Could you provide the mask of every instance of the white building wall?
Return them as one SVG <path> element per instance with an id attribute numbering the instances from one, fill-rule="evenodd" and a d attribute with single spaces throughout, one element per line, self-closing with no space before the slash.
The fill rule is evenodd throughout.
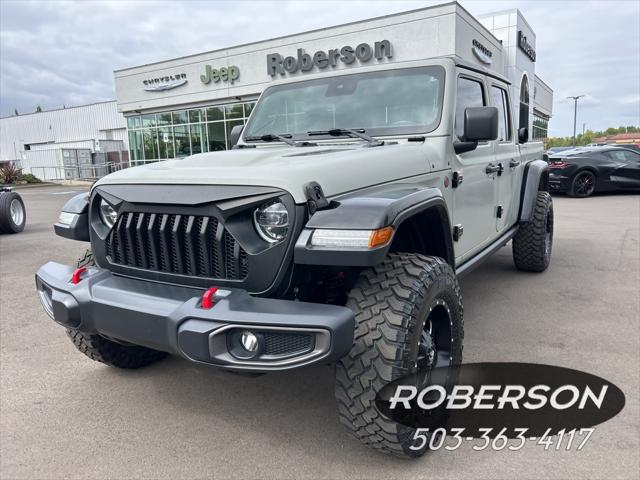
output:
<path id="1" fill-rule="evenodd" d="M 512 104 L 513 116 L 517 128 L 519 120 L 521 83 L 525 75 L 528 82 L 530 95 L 529 104 L 529 123 L 528 127 L 530 138 L 533 131 L 533 111 L 535 104 L 534 94 L 535 90 L 535 63 L 518 47 L 518 31 L 522 31 L 527 38 L 527 42 L 536 50 L 536 35 L 519 10 L 513 9 L 479 17 L 478 20 L 502 42 L 505 58 L 505 75 L 512 81 Z M 544 105 L 549 104 L 548 115 L 551 116 L 551 103 L 544 99 Z M 552 96 L 551 88 L 547 87 L 548 93 Z"/>
<path id="2" fill-rule="evenodd" d="M 374 65 L 392 63 L 401 67 L 402 63 L 444 56 L 456 57 L 484 67 L 472 54 L 472 40 L 477 40 L 493 52 L 492 69 L 502 74 L 503 66 L 502 49 L 498 40 L 459 4 L 448 3 L 430 7 L 263 41 L 121 70 L 114 72 L 118 108 L 124 113 L 165 111 L 217 103 L 253 99 L 275 81 L 318 74 L 331 74 L 331 72 L 364 69 Z M 308 72 L 299 71 L 284 75 L 269 76 L 266 55 L 273 53 L 295 57 L 299 48 L 311 56 L 317 51 L 327 51 L 348 45 L 354 47 L 361 43 L 372 44 L 384 40 L 390 41 L 393 51 L 393 58 L 373 59 L 366 62 L 355 61 L 348 65 L 342 62 L 322 70 L 315 68 Z M 217 69 L 235 66 L 240 70 L 239 78 L 233 82 L 203 83 L 201 77 L 207 65 Z M 144 82 L 154 78 L 184 74 L 186 82 L 169 90 L 159 91 L 145 91 Z"/>
<path id="3" fill-rule="evenodd" d="M 536 75 L 535 77 L 534 96 L 534 103 L 535 109 L 546 115 L 550 117 L 552 114 L 553 96 L 553 92 L 551 88 L 545 83 Z"/>
<path id="4" fill-rule="evenodd" d="M 128 147 L 125 118 L 117 110 L 116 100 L 83 106 L 0 118 L 0 161 L 18 161 L 23 159 L 24 145 L 30 145 L 32 149 L 37 149 L 44 144 L 48 149 L 63 143 L 64 147 L 80 148 L 86 148 L 86 141 L 115 139 L 123 141 L 126 150 Z"/>

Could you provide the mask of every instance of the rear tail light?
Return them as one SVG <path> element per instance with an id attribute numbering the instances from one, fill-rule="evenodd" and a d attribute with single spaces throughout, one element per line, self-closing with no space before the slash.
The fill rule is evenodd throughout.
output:
<path id="1" fill-rule="evenodd" d="M 549 168 L 556 169 L 562 169 L 567 167 L 571 164 L 563 160 L 551 160 L 549 164 Z"/>

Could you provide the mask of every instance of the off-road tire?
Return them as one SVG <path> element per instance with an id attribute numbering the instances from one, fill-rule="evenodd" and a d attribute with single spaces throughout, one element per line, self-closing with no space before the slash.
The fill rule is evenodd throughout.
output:
<path id="1" fill-rule="evenodd" d="M 363 272 L 348 296 L 347 306 L 354 310 L 356 323 L 352 350 L 336 366 L 335 396 L 337 400 L 340 420 L 352 434 L 366 445 L 386 453 L 401 457 L 418 457 L 428 449 L 428 445 L 416 451 L 409 448 L 416 443 L 413 438 L 415 429 L 393 422 L 382 416 L 375 406 L 375 396 L 383 386 L 396 379 L 414 371 L 419 339 L 431 306 L 435 301 L 444 300 L 451 311 L 451 363 L 455 365 L 462 362 L 463 310 L 459 286 L 453 269 L 441 258 L 414 254 L 398 253 L 388 255 L 384 262 L 372 269 Z"/>
<path id="2" fill-rule="evenodd" d="M 539 272 L 546 270 L 550 262 L 553 239 L 553 204 L 551 195 L 544 191 L 538 191 L 531 222 L 522 222 L 512 243 L 513 260 L 517 268 L 524 271 Z"/>
<path id="3" fill-rule="evenodd" d="M 26 211 L 23 200 L 19 194 L 15 192 L 8 192 L 0 192 L 0 233 L 10 233 L 10 234 L 22 232 L 24 230 L 26 223 Z M 17 224 L 12 217 L 11 212 L 11 206 L 13 201 L 17 202 L 17 207 L 22 209 L 22 220 Z"/>
<path id="4" fill-rule="evenodd" d="M 66 329 L 69 337 L 78 350 L 93 360 L 112 366 L 125 369 L 135 369 L 143 367 L 155 362 L 165 357 L 167 353 L 140 346 L 132 345 L 124 345 L 108 339 L 96 334 L 93 335 L 70 329 Z M 93 254 L 91 250 L 87 250 L 84 255 L 77 262 L 77 267 L 81 267 L 96 266 Z"/>

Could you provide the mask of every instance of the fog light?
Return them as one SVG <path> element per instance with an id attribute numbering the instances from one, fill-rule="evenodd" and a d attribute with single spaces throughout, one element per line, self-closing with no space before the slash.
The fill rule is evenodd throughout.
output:
<path id="1" fill-rule="evenodd" d="M 259 341 L 256 335 L 249 331 L 243 331 L 241 335 L 241 344 L 244 349 L 248 352 L 254 353 L 258 350 L 259 346 Z"/>
<path id="2" fill-rule="evenodd" d="M 262 334 L 246 330 L 233 329 L 227 333 L 227 347 L 230 354 L 234 357 L 241 360 L 249 360 L 260 356 L 264 348 L 264 338 Z"/>

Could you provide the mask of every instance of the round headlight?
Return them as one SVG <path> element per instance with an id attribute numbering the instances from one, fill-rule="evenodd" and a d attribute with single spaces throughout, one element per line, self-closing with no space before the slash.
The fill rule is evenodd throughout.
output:
<path id="1" fill-rule="evenodd" d="M 108 228 L 112 228 L 116 221 L 117 217 L 117 213 L 115 209 L 107 202 L 103 199 L 101 199 L 99 207 L 100 213 L 100 217 L 102 221 Z"/>
<path id="2" fill-rule="evenodd" d="M 254 211 L 254 222 L 256 230 L 261 237 L 268 242 L 273 243 L 284 239 L 287 233 L 289 220 L 288 216 L 288 212 L 284 204 L 280 202 L 276 202 L 270 204 L 264 205 Z"/>

